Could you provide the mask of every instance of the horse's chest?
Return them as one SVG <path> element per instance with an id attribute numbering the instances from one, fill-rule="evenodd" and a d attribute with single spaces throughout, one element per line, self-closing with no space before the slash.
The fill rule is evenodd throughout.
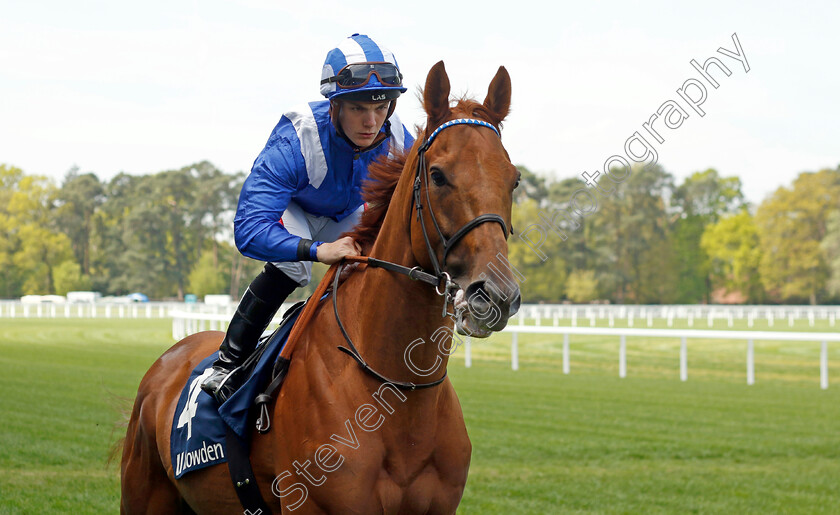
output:
<path id="1" fill-rule="evenodd" d="M 333 482 L 333 487 L 316 493 L 312 501 L 327 513 L 381 513 L 404 514 L 454 513 L 463 491 L 463 482 L 453 480 L 431 463 L 406 463 L 401 465 L 387 464 L 377 467 L 370 463 L 349 464 L 344 474 L 337 474 L 329 480 Z"/>
<path id="2" fill-rule="evenodd" d="M 465 432 L 449 426 L 448 439 L 436 438 L 437 431 L 417 436 L 391 430 L 384 425 L 375 431 L 368 432 L 346 419 L 342 428 L 320 438 L 327 443 L 301 452 L 306 457 L 294 461 L 295 472 L 308 493 L 307 505 L 322 513 L 389 513 L 400 514 L 423 513 L 454 513 L 464 489 L 469 462 L 470 445 Z"/>
<path id="3" fill-rule="evenodd" d="M 301 380 L 292 391 L 305 392 L 306 402 L 286 397 L 282 391 L 275 414 L 281 439 L 275 442 L 277 452 L 274 465 L 285 467 L 287 472 L 276 490 L 290 493 L 283 501 L 286 506 L 305 490 L 307 499 L 303 502 L 312 513 L 454 513 L 460 500 L 466 481 L 471 449 L 457 399 L 448 383 L 441 386 L 442 390 L 405 393 L 388 384 L 381 385 L 373 391 L 351 386 L 338 388 L 318 375 L 296 377 L 290 372 L 289 381 Z M 297 481 L 300 487 L 293 496 L 292 485 Z M 352 377 L 358 377 L 359 371 L 352 369 Z"/>

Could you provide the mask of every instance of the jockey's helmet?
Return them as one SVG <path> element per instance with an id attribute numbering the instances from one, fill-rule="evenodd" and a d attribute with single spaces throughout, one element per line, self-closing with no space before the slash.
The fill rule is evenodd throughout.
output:
<path id="1" fill-rule="evenodd" d="M 392 52 L 375 42 L 366 35 L 354 34 L 344 40 L 335 48 L 328 52 L 322 71 L 320 90 L 323 95 L 330 100 L 336 99 L 364 102 L 375 102 L 395 99 L 407 90 L 403 86 L 401 73 L 395 57 Z"/>

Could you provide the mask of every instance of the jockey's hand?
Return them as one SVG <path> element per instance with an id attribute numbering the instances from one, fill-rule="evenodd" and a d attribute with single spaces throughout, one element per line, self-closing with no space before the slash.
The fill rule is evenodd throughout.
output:
<path id="1" fill-rule="evenodd" d="M 361 255 L 361 246 L 354 241 L 352 237 L 347 236 L 339 239 L 334 242 L 325 242 L 317 247 L 317 258 L 319 262 L 331 265 L 339 261 L 346 256 L 353 255 Z"/>

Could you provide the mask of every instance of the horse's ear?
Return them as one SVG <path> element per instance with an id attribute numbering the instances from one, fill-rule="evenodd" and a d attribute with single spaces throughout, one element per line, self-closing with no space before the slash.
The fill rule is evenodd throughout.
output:
<path id="1" fill-rule="evenodd" d="M 483 104 L 496 118 L 494 121 L 498 124 L 505 119 L 508 114 L 510 109 L 511 91 L 511 84 L 510 77 L 504 66 L 500 66 L 496 74 L 489 85 L 488 92 Z"/>
<path id="2" fill-rule="evenodd" d="M 431 68 L 426 80 L 423 97 L 424 99 L 424 108 L 427 114 L 429 122 L 428 127 L 436 126 L 446 118 L 450 110 L 449 103 L 450 83 L 444 65 L 443 61 L 440 61 Z"/>

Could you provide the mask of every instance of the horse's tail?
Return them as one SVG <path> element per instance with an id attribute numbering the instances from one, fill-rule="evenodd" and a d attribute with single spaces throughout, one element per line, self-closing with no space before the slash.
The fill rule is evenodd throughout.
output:
<path id="1" fill-rule="evenodd" d="M 119 435 L 117 439 L 113 442 L 108 452 L 105 464 L 106 467 L 110 467 L 113 462 L 120 462 L 122 452 L 126 437 L 126 432 L 130 419 L 134 399 L 112 393 L 108 393 L 110 403 L 112 407 L 117 413 L 117 417 L 111 430 L 111 434 L 109 439 L 113 439 L 115 434 Z"/>

